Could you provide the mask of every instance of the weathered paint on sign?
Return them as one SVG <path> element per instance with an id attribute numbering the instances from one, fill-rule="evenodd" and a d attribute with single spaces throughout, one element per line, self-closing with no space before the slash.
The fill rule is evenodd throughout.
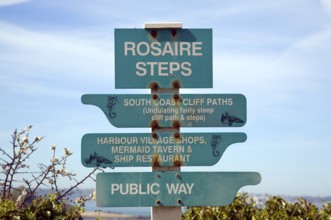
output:
<path id="1" fill-rule="evenodd" d="M 259 173 L 255 172 L 178 172 L 171 171 L 167 172 L 115 173 L 98 173 L 96 180 L 96 202 L 98 207 L 139 207 L 162 206 L 225 206 L 232 202 L 240 188 L 247 185 L 255 185 L 261 182 L 261 177 Z"/>
<path id="2" fill-rule="evenodd" d="M 143 133 L 103 134 L 85 134 L 82 139 L 81 158 L 83 165 L 87 167 L 129 167 L 162 166 L 211 166 L 217 163 L 229 145 L 239 142 L 244 142 L 247 138 L 246 133 L 185 133 L 161 132 L 150 134 Z"/>
<path id="3" fill-rule="evenodd" d="M 111 124 L 117 127 L 151 127 L 155 128 L 162 127 L 242 127 L 246 122 L 246 99 L 244 95 L 238 94 L 174 94 L 165 93 L 161 94 L 144 94 L 140 95 L 116 94 L 112 95 L 100 94 L 89 94 L 81 96 L 83 104 L 90 104 L 99 107 L 105 114 Z"/>
<path id="4" fill-rule="evenodd" d="M 171 88 L 174 81 L 178 82 L 181 88 L 212 88 L 212 29 L 119 29 L 115 29 L 115 88 L 150 88 L 152 82 L 156 82 L 162 88 Z"/>

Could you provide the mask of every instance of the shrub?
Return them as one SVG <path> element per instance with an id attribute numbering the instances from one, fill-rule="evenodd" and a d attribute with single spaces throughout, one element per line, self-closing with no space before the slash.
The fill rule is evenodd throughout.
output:
<path id="1" fill-rule="evenodd" d="M 31 141 L 29 137 L 29 132 L 32 126 L 29 126 L 20 131 L 15 130 L 12 135 L 10 151 L 0 147 L 0 153 L 2 153 L 0 160 L 0 219 L 80 219 L 80 215 L 84 210 L 84 206 L 86 201 L 92 198 L 91 196 L 77 198 L 74 205 L 69 205 L 68 195 L 71 195 L 76 188 L 90 178 L 94 179 L 95 172 L 101 168 L 95 168 L 86 176 L 78 181 L 75 177 L 76 173 L 67 171 L 66 166 L 68 158 L 73 154 L 68 148 L 63 148 L 63 153 L 59 158 L 56 153 L 56 146 L 50 146 L 52 154 L 49 164 L 38 164 L 38 170 L 32 171 L 28 161 L 38 149 L 36 145 L 45 138 L 40 136 L 36 137 Z M 70 182 L 74 182 L 67 188 L 59 188 L 59 180 L 63 178 Z M 51 194 L 47 195 L 38 195 L 38 191 L 41 187 L 50 189 Z"/>
<path id="2" fill-rule="evenodd" d="M 183 220 L 229 220 L 331 220 L 331 203 L 325 203 L 320 210 L 317 206 L 309 202 L 305 198 L 300 198 L 293 204 L 287 201 L 283 198 L 279 196 L 270 197 L 263 205 L 259 204 L 252 198 L 249 199 L 247 192 L 242 194 L 238 194 L 234 200 L 230 205 L 222 207 L 188 207 L 182 217 Z"/>

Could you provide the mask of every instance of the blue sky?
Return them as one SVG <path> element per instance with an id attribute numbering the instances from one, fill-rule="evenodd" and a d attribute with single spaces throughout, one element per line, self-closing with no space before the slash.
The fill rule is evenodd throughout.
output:
<path id="1" fill-rule="evenodd" d="M 105 133 L 150 132 L 150 129 L 121 129 L 111 126 L 101 111 L 95 107 L 84 105 L 80 102 L 81 95 L 90 93 L 111 94 L 150 93 L 146 90 L 115 90 L 114 75 L 114 28 L 142 28 L 145 22 L 182 22 L 184 28 L 213 28 L 213 67 L 214 89 L 182 89 L 180 93 L 240 93 L 246 95 L 248 107 L 248 121 L 243 128 L 208 128 L 181 129 L 182 132 L 207 132 L 211 130 L 219 132 L 245 132 L 248 137 L 246 142 L 230 146 L 218 164 L 212 167 L 181 168 L 185 171 L 259 171 L 263 177 L 260 185 L 244 187 L 244 191 L 258 193 L 327 196 L 331 195 L 331 175 L 330 170 L 331 140 L 329 120 L 331 116 L 330 110 L 331 78 L 331 0 L 314 0 L 268 1 L 264 0 L 204 1 L 198 4 L 191 1 L 113 1 L 99 0 L 95 1 L 79 0 L 62 1 L 22 0 L 0 0 L 0 125 L 0 146 L 9 148 L 10 135 L 15 128 L 22 129 L 28 125 L 33 124 L 31 135 L 46 137 L 39 146 L 40 157 L 30 162 L 37 163 L 49 160 L 47 156 L 51 157 L 49 147 L 54 144 L 60 148 L 69 147 L 74 153 L 68 168 L 82 176 L 90 171 L 80 164 L 80 147 L 81 137 L 86 133 Z M 131 168 L 132 172 L 149 171 L 149 168 Z M 116 168 L 113 172 L 129 170 Z M 94 183 L 90 182 L 86 187 L 94 187 Z"/>

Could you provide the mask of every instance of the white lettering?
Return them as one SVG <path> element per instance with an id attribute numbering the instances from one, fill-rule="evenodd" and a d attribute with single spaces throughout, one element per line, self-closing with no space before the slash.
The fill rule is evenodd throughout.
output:
<path id="1" fill-rule="evenodd" d="M 166 56 L 164 55 L 169 54 L 170 56 L 174 56 L 174 53 L 172 49 L 171 44 L 170 42 L 166 42 L 164 46 L 163 53 L 162 51 L 162 56 Z"/>
<path id="2" fill-rule="evenodd" d="M 97 137 L 97 144 L 103 144 L 103 137 Z"/>
<path id="3" fill-rule="evenodd" d="M 159 62 L 158 65 L 158 71 L 159 69 L 158 74 L 160 76 L 167 76 L 169 75 L 168 70 L 168 66 L 169 66 L 168 62 Z M 152 71 L 151 74 L 152 76 Z"/>
<path id="4" fill-rule="evenodd" d="M 137 68 L 136 74 L 139 76 L 145 76 L 147 73 L 147 71 L 145 67 L 146 67 L 146 63 L 142 62 L 137 62 L 136 65 L 136 70 Z"/>
<path id="5" fill-rule="evenodd" d="M 160 56 L 162 52 L 161 48 L 159 47 L 161 47 L 161 43 L 159 42 L 154 42 L 152 43 L 151 44 L 151 55 L 156 56 Z"/>
<path id="6" fill-rule="evenodd" d="M 157 75 L 158 76 L 167 76 L 176 74 L 180 74 L 184 76 L 188 76 L 192 75 L 191 63 L 189 62 L 181 62 L 183 63 L 175 62 L 137 62 L 136 65 L 136 75 L 141 76 L 146 76 L 147 74 L 151 76 Z"/>
<path id="7" fill-rule="evenodd" d="M 152 100 L 150 99 L 124 99 L 124 104 L 125 108 L 127 106 L 150 106 L 152 104 Z"/>
<path id="8" fill-rule="evenodd" d="M 155 66 L 155 65 L 159 64 L 156 62 L 147 62 L 147 65 L 151 66 L 150 67 L 150 75 L 153 76 L 154 76 Z"/>
<path id="9" fill-rule="evenodd" d="M 119 184 L 111 184 L 111 193 L 112 195 L 116 192 L 114 191 L 118 191 L 120 187 L 119 188 Z"/>
<path id="10" fill-rule="evenodd" d="M 111 195 L 118 193 L 122 195 L 138 195 L 136 194 L 142 195 L 151 194 L 156 195 L 160 193 L 160 185 L 157 183 L 143 185 L 143 184 L 132 183 L 120 184 L 114 183 L 112 184 L 111 185 Z"/>
<path id="11" fill-rule="evenodd" d="M 183 62 L 181 65 L 181 69 L 182 67 L 183 71 L 181 71 L 181 74 L 184 76 L 190 76 L 192 73 L 192 69 L 189 67 L 191 67 L 191 63 L 189 62 Z"/>
<path id="12" fill-rule="evenodd" d="M 135 43 L 133 42 L 125 42 L 124 45 L 124 55 L 127 56 L 128 56 L 128 51 L 131 51 L 132 52 L 132 56 L 135 56 Z"/>
<path id="13" fill-rule="evenodd" d="M 168 191 L 168 194 L 177 194 L 179 184 L 174 185 L 176 184 L 168 184 L 167 182 L 166 186 Z"/>
<path id="14" fill-rule="evenodd" d="M 188 194 L 191 194 L 192 192 L 193 186 L 196 184 L 192 183 L 191 185 L 187 184 L 186 185 L 188 189 Z"/>
<path id="15" fill-rule="evenodd" d="M 203 98 L 194 98 L 192 99 L 183 99 L 182 104 L 183 102 L 183 105 L 195 106 L 199 105 L 203 105 L 205 101 L 205 99 Z"/>
<path id="16" fill-rule="evenodd" d="M 203 55 L 201 51 L 202 49 L 202 42 L 193 42 L 192 45 L 192 55 L 195 56 L 201 56 Z"/>
<path id="17" fill-rule="evenodd" d="M 166 187 L 167 189 L 169 194 L 191 194 L 192 192 L 193 186 L 194 188 L 194 183 L 189 184 L 187 183 L 181 183 L 173 184 L 175 183 L 168 184 L 167 182 Z"/>
<path id="18" fill-rule="evenodd" d="M 186 55 L 189 56 L 191 56 L 191 50 L 190 52 L 191 44 L 188 42 L 181 42 L 180 52 L 180 56 L 184 56 L 184 52 L 186 51 Z"/>
<path id="19" fill-rule="evenodd" d="M 151 43 L 143 41 L 136 44 L 136 42 L 124 42 L 124 55 L 127 56 L 131 55 L 132 56 L 149 56 L 147 55 L 156 56 L 203 56 L 202 50 L 203 48 L 203 42 L 187 42 L 183 41 L 179 42 L 165 42 L 162 46 L 161 42 L 151 42 Z"/>
<path id="20" fill-rule="evenodd" d="M 138 137 L 115 137 L 109 136 L 111 137 L 97 137 L 97 144 L 138 144 Z"/>
<path id="21" fill-rule="evenodd" d="M 207 105 L 232 105 L 233 103 L 233 102 L 232 98 L 207 98 Z"/>
<path id="22" fill-rule="evenodd" d="M 150 190 L 151 194 L 155 195 L 160 193 L 159 186 L 160 188 L 159 184 L 155 183 L 153 183 L 150 188 Z M 156 186 L 156 190 L 154 189 Z"/>
<path id="23" fill-rule="evenodd" d="M 174 73 L 180 70 L 180 66 L 178 62 L 170 62 L 169 65 L 169 73 L 173 75 Z"/>
<path id="24" fill-rule="evenodd" d="M 133 195 L 138 194 L 138 184 L 130 184 L 130 194 Z M 147 193 L 143 193 L 141 194 L 145 194 Z M 140 184 L 139 185 L 140 187 Z"/>
<path id="25" fill-rule="evenodd" d="M 143 56 L 147 56 L 150 52 L 150 45 L 146 42 L 139 42 L 137 45 L 137 51 L 138 55 Z"/>

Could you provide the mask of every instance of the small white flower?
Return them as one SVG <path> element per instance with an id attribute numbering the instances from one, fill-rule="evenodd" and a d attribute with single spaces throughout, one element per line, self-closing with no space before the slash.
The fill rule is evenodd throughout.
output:
<path id="1" fill-rule="evenodd" d="M 29 142 L 28 138 L 26 135 L 21 141 L 21 145 L 23 145 Z"/>
<path id="2" fill-rule="evenodd" d="M 12 168 L 11 167 L 10 165 L 6 165 L 5 168 L 6 171 L 8 171 Z"/>
<path id="3" fill-rule="evenodd" d="M 52 184 L 54 184 L 54 180 L 53 179 L 49 179 L 49 183 Z"/>
<path id="4" fill-rule="evenodd" d="M 64 168 L 60 168 L 62 169 L 58 170 L 60 172 L 58 173 L 64 176 L 68 175 L 67 174 L 67 173 Z"/>
<path id="5" fill-rule="evenodd" d="M 27 194 L 28 196 L 28 191 L 29 190 L 25 189 L 21 192 L 21 195 L 17 198 L 16 202 L 19 203 L 23 202 L 26 198 Z"/>
<path id="6" fill-rule="evenodd" d="M 27 147 L 22 147 L 19 149 L 19 153 L 24 154 L 28 153 L 27 152 Z"/>
<path id="7" fill-rule="evenodd" d="M 29 131 L 32 127 L 32 125 L 27 126 L 24 130 L 25 131 Z"/>
<path id="8" fill-rule="evenodd" d="M 51 162 L 55 164 L 58 163 L 59 160 L 57 158 L 53 158 L 52 160 L 51 158 Z"/>
<path id="9" fill-rule="evenodd" d="M 26 196 L 28 193 L 27 189 L 24 189 L 21 194 L 24 196 Z"/>
<path id="10" fill-rule="evenodd" d="M 87 200 L 87 197 L 83 196 L 80 197 L 75 199 L 75 203 L 80 204 L 85 204 L 83 203 L 87 202 L 88 198 Z"/>
<path id="11" fill-rule="evenodd" d="M 54 151 L 56 149 L 56 145 L 52 145 L 50 148 L 51 151 Z"/>
<path id="12" fill-rule="evenodd" d="M 72 154 L 73 153 L 71 153 L 69 148 L 64 148 L 64 149 L 63 153 L 65 157 L 66 157 Z"/>
<path id="13" fill-rule="evenodd" d="M 91 196 L 93 201 L 96 201 L 96 191 L 92 192 L 92 195 Z"/>

